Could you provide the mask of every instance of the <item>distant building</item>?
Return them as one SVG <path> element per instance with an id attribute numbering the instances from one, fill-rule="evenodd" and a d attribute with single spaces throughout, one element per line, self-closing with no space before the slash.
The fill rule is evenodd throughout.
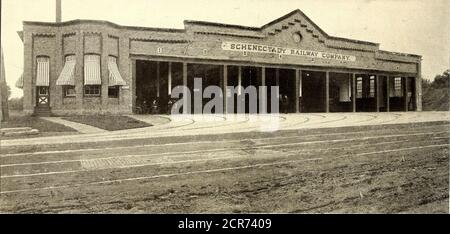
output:
<path id="1" fill-rule="evenodd" d="M 57 23 L 35 22 L 24 22 L 20 35 L 24 44 L 24 71 L 22 79 L 15 84 L 24 90 L 24 110 L 29 113 L 46 110 L 56 114 L 105 113 L 137 113 L 145 103 L 152 103 L 156 100 L 160 107 L 159 111 L 165 112 L 172 88 L 184 84 L 192 90 L 194 77 L 203 79 L 203 88 L 209 85 L 216 85 L 220 87 L 241 85 L 268 86 L 279 85 L 281 94 L 289 96 L 289 112 L 421 111 L 421 56 L 380 50 L 377 43 L 330 36 L 299 10 L 296 10 L 261 27 L 250 27 L 198 21 L 184 21 L 184 29 L 155 28 L 122 26 L 105 21 L 79 20 Z M 257 100 L 266 104 L 268 100 Z M 268 97 L 275 94 L 268 93 Z"/>

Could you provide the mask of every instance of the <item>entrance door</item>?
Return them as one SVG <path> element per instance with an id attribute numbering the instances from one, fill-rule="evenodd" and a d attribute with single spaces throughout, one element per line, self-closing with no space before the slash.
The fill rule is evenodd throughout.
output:
<path id="1" fill-rule="evenodd" d="M 40 86 L 38 87 L 37 88 L 37 106 L 40 107 L 49 107 L 49 87 L 45 86 Z"/>

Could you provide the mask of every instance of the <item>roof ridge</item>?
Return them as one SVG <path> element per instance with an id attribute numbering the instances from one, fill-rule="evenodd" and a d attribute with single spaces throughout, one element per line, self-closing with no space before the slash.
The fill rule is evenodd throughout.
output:
<path id="1" fill-rule="evenodd" d="M 233 28 L 257 32 L 262 32 L 266 28 L 281 21 L 290 17 L 295 14 L 300 14 L 304 18 L 314 27 L 322 34 L 328 39 L 337 40 L 370 45 L 379 46 L 379 43 L 340 37 L 329 35 L 316 24 L 306 15 L 299 9 L 296 9 L 260 27 L 245 26 L 241 25 L 233 24 L 219 23 L 206 21 L 188 20 L 183 21 L 184 24 L 198 24 L 206 26 L 212 26 Z M 142 30 L 148 30 L 168 32 L 186 32 L 186 26 L 184 29 L 166 28 L 147 27 L 137 26 L 125 26 L 114 23 L 109 21 L 103 20 L 79 19 L 72 20 L 58 23 L 52 22 L 45 22 L 27 21 L 23 21 L 23 24 L 30 24 L 50 26 L 61 26 L 68 25 L 76 23 L 82 23 L 86 22 L 107 24 L 117 28 L 124 28 Z"/>

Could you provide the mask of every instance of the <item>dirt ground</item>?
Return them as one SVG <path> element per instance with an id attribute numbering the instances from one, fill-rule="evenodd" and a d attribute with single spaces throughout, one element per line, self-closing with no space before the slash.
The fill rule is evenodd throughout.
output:
<path id="1" fill-rule="evenodd" d="M 0 213 L 211 213 L 379 213 L 449 213 L 449 122 L 434 122 L 432 123 L 289 131 L 270 133 L 246 133 L 196 137 L 173 137 L 157 139 L 144 139 L 137 141 L 105 142 L 98 144 L 70 145 L 50 145 L 32 148 L 3 147 L 1 158 L 1 184 Z"/>

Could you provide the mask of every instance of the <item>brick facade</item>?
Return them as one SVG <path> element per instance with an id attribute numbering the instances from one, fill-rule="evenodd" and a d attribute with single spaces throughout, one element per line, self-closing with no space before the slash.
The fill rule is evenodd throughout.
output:
<path id="1" fill-rule="evenodd" d="M 32 113 L 36 105 L 35 75 L 36 71 L 36 56 L 46 56 L 50 57 L 50 107 L 54 114 L 114 113 L 132 113 L 135 96 L 133 69 L 136 59 L 142 59 L 185 62 L 203 62 L 230 65 L 236 64 L 257 66 L 318 69 L 359 73 L 363 72 L 393 76 L 397 75 L 402 76 L 415 77 L 417 110 L 421 110 L 421 102 L 420 73 L 421 57 L 417 55 L 403 54 L 379 50 L 379 44 L 329 36 L 300 11 L 297 10 L 259 28 L 194 21 L 185 21 L 185 29 L 167 29 L 120 26 L 106 21 L 77 20 L 60 23 L 24 22 L 23 29 L 24 57 L 24 110 L 28 113 Z M 280 56 L 268 53 L 244 53 L 237 51 L 227 51 L 220 48 L 225 41 L 260 44 L 274 46 L 352 55 L 356 57 L 356 61 L 343 61 L 295 56 Z M 83 60 L 85 54 L 97 54 L 101 56 L 101 72 L 102 84 L 100 97 L 85 97 L 83 93 Z M 75 80 L 75 97 L 64 97 L 62 87 L 56 85 L 56 81 L 64 65 L 64 60 L 67 55 L 76 55 Z M 108 90 L 108 55 L 117 57 L 118 68 L 127 85 L 121 88 L 119 98 L 109 98 L 107 94 Z M 294 41 L 293 36 L 296 32 L 302 36 L 301 42 Z"/>

